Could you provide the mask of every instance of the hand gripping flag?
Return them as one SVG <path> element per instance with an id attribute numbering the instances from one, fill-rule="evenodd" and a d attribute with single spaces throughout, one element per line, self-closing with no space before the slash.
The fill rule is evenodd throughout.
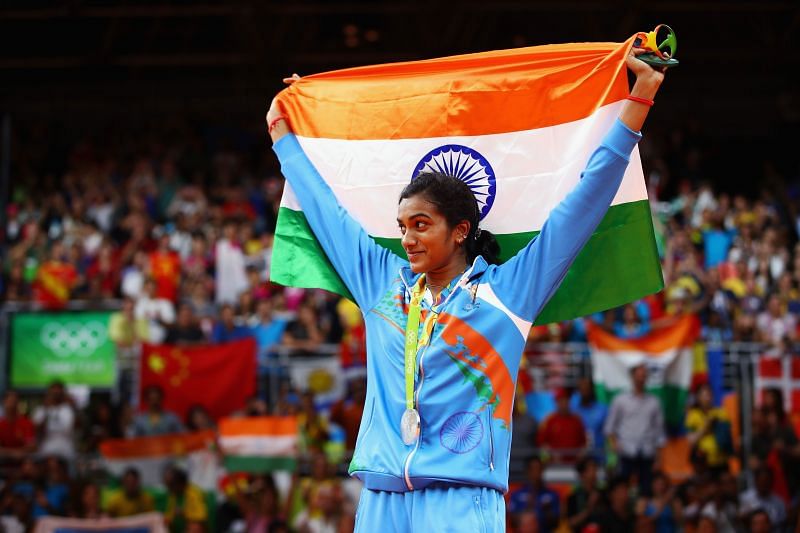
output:
<path id="1" fill-rule="evenodd" d="M 421 170 L 436 170 L 457 176 L 469 184 L 479 204 L 482 226 L 497 235 L 503 260 L 509 258 L 539 233 L 550 211 L 576 186 L 585 164 L 619 114 L 628 92 L 625 58 L 631 42 L 550 45 L 342 70 L 304 77 L 279 94 L 279 103 L 302 147 L 343 206 L 377 242 L 405 258 L 395 220 L 399 193 Z M 635 149 L 621 186 L 607 214 L 575 262 L 562 285 L 537 319 L 539 324 L 568 319 L 616 306 L 660 290 L 663 285 L 639 154 Z M 314 238 L 292 189 L 288 185 L 283 194 L 275 238 L 271 276 L 274 281 L 289 286 L 322 288 L 349 295 Z"/>

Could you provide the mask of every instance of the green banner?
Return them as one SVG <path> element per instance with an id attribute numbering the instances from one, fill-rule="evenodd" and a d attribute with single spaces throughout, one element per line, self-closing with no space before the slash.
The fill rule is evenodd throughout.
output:
<path id="1" fill-rule="evenodd" d="M 110 387 L 114 385 L 116 371 L 115 346 L 107 334 L 111 312 L 27 313 L 13 314 L 11 322 L 11 387 L 45 387 L 56 379 L 68 385 L 87 385 L 97 387 Z"/>

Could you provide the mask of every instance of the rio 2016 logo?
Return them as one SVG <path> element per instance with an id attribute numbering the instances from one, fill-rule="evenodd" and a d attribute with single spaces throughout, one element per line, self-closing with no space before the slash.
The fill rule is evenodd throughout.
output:
<path id="1" fill-rule="evenodd" d="M 40 339 L 41 344 L 60 357 L 75 355 L 85 357 L 93 355 L 98 348 L 105 343 L 108 337 L 106 325 L 97 321 L 85 322 L 87 323 L 75 322 L 62 323 L 58 322 L 48 322 L 41 328 Z"/>

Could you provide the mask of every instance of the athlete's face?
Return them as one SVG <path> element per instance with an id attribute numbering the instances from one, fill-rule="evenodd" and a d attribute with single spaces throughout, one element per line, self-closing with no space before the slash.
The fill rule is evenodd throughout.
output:
<path id="1" fill-rule="evenodd" d="M 402 245 L 407 254 L 412 271 L 416 273 L 431 272 L 443 269 L 463 255 L 462 244 L 469 230 L 469 224 L 465 221 L 451 228 L 448 224 L 446 219 L 433 204 L 420 195 L 416 195 L 409 198 L 402 199 L 399 205 L 397 219 L 402 237 Z"/>

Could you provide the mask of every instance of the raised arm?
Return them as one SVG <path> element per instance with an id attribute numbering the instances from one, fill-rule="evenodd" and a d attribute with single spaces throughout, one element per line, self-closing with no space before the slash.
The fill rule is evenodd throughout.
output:
<path id="1" fill-rule="evenodd" d="M 641 137 L 640 132 L 650 107 L 646 102 L 629 100 L 624 105 L 619 117 L 589 160 L 578 185 L 552 210 L 539 235 L 516 255 L 497 269 L 492 283 L 508 288 L 501 293 L 519 295 L 516 301 L 503 302 L 510 310 L 526 321 L 533 321 L 558 288 L 578 254 L 604 217 L 622 181 L 632 150 Z M 637 77 L 630 96 L 643 100 L 652 101 L 665 75 L 635 57 L 644 51 L 632 48 L 627 59 L 627 66 Z"/>
<path id="2" fill-rule="evenodd" d="M 267 126 L 273 142 L 273 148 L 280 161 L 282 173 L 292 187 L 310 227 L 328 258 L 361 309 L 366 312 L 375 305 L 385 289 L 404 263 L 402 259 L 373 241 L 358 222 L 354 220 L 338 202 L 333 192 L 303 151 L 297 139 L 292 133 L 288 122 L 282 115 L 274 99 L 267 115 Z"/>

